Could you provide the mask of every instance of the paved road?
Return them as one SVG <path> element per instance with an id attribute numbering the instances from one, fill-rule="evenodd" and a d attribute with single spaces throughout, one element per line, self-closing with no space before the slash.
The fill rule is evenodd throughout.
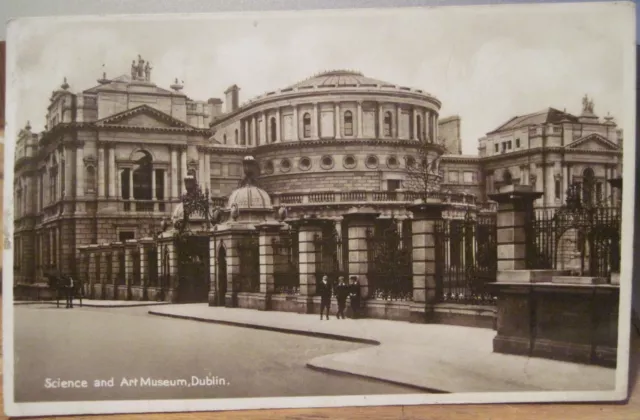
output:
<path id="1" fill-rule="evenodd" d="M 150 308 L 90 308 L 58 309 L 49 305 L 15 306 L 15 394 L 16 402 L 131 399 L 167 399 L 334 395 L 349 395 L 417 393 L 414 389 L 356 377 L 315 371 L 306 367 L 305 363 L 318 356 L 358 349 L 366 345 L 324 339 L 157 317 L 146 314 Z M 87 388 L 46 388 L 54 383 L 46 378 L 77 381 L 75 385 L 82 386 L 81 380 L 87 381 Z M 169 380 L 165 386 L 152 386 L 152 380 Z M 107 387 L 95 387 L 94 380 L 103 380 Z M 204 379 L 203 385 L 196 385 L 192 377 Z M 330 322 L 339 322 L 334 317 Z"/>

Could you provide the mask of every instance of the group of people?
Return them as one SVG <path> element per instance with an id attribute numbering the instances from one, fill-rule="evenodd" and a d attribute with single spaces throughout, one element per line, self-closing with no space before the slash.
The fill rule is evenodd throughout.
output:
<path id="1" fill-rule="evenodd" d="M 360 284 L 356 276 L 351 276 L 348 285 L 343 276 L 339 276 L 337 284 L 332 284 L 329 280 L 327 275 L 324 275 L 321 282 L 317 286 L 317 291 L 321 298 L 321 305 L 320 318 L 322 321 L 326 309 L 326 318 L 328 321 L 332 297 L 335 296 L 337 301 L 338 310 L 336 315 L 338 319 L 346 319 L 345 312 L 348 297 L 352 311 L 352 316 L 354 319 L 359 317 L 361 297 Z"/>

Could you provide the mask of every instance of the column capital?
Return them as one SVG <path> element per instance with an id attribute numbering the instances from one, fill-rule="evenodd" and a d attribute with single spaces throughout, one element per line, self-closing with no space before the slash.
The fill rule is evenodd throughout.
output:
<path id="1" fill-rule="evenodd" d="M 543 193 L 534 191 L 534 186 L 528 185 L 505 185 L 499 189 L 499 193 L 489 194 L 490 199 L 499 203 L 500 204 L 505 204 L 518 202 L 527 203 L 531 203 L 538 198 L 542 197 Z"/>
<path id="2" fill-rule="evenodd" d="M 380 212 L 377 211 L 370 207 L 352 207 L 347 213 L 343 214 L 343 220 L 349 225 L 354 222 L 364 222 L 372 224 L 374 223 L 376 219 L 380 216 Z"/>
<path id="3" fill-rule="evenodd" d="M 431 203 L 427 202 L 425 203 L 418 203 L 408 206 L 407 209 L 412 212 L 413 216 L 413 220 L 437 220 L 442 218 L 442 212 L 446 206 L 444 203 Z"/>

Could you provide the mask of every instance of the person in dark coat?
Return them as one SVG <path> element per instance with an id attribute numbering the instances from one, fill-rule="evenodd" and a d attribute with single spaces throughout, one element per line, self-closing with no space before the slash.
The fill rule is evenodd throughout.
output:
<path id="1" fill-rule="evenodd" d="M 349 289 L 350 303 L 352 311 L 352 316 L 354 319 L 359 317 L 360 306 L 361 298 L 360 284 L 356 276 L 351 276 L 350 279 Z"/>
<path id="2" fill-rule="evenodd" d="M 318 291 L 321 297 L 321 321 L 323 316 L 325 308 L 326 308 L 326 313 L 327 321 L 329 318 L 329 313 L 331 304 L 332 290 L 331 284 L 329 283 L 328 276 L 324 275 L 321 282 L 318 286 Z"/>
<path id="3" fill-rule="evenodd" d="M 73 278 L 69 275 L 70 276 L 66 276 L 62 275 L 62 280 L 66 286 L 66 292 L 67 290 L 66 299 L 66 308 L 73 308 L 73 301 L 75 286 Z"/>
<path id="4" fill-rule="evenodd" d="M 344 277 L 340 275 L 338 284 L 336 287 L 336 295 L 338 307 L 337 319 L 343 318 L 341 319 L 346 319 L 345 312 L 347 298 L 349 294 L 349 287 L 345 281 Z"/>

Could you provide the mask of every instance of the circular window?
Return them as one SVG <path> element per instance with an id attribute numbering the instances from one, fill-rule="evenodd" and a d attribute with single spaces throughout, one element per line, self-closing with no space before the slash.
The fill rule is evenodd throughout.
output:
<path id="1" fill-rule="evenodd" d="M 306 171 L 310 169 L 311 167 L 311 159 L 307 157 L 304 157 L 299 160 L 299 168 L 304 171 Z"/>
<path id="2" fill-rule="evenodd" d="M 348 169 L 351 169 L 356 167 L 356 160 L 354 156 L 352 155 L 348 155 L 347 157 L 346 155 L 343 161 L 343 166 Z"/>
<path id="3" fill-rule="evenodd" d="M 406 166 L 409 167 L 414 167 L 416 163 L 415 158 L 411 156 L 407 156 L 406 159 Z"/>
<path id="4" fill-rule="evenodd" d="M 322 157 L 321 162 L 321 167 L 324 169 L 330 169 L 333 167 L 334 163 L 333 158 L 330 156 L 326 155 Z"/>
<path id="5" fill-rule="evenodd" d="M 264 166 L 264 170 L 265 174 L 272 174 L 274 171 L 274 166 L 272 161 L 267 161 Z"/>
<path id="6" fill-rule="evenodd" d="M 390 168 L 396 168 L 400 165 L 399 164 L 397 157 L 393 156 L 389 156 L 387 159 L 387 166 Z"/>
<path id="7" fill-rule="evenodd" d="M 286 159 L 282 159 L 280 163 L 280 168 L 282 172 L 288 172 L 291 168 L 291 163 L 288 159 L 284 158 Z"/>
<path id="8" fill-rule="evenodd" d="M 376 168 L 378 165 L 378 159 L 376 156 L 372 155 L 371 155 L 367 157 L 366 162 L 366 166 L 369 168 Z"/>

